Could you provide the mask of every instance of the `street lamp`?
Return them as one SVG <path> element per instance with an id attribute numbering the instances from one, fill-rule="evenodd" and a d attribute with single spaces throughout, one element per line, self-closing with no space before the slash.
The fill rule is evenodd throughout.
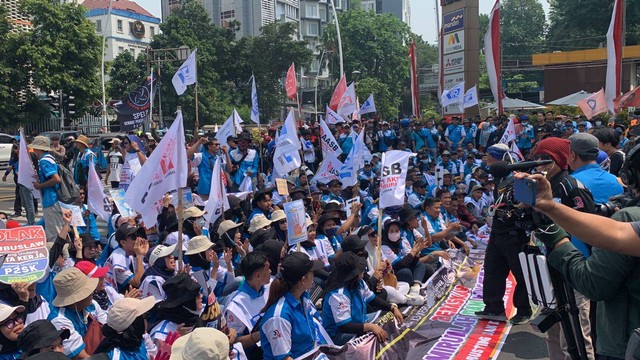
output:
<path id="1" fill-rule="evenodd" d="M 330 4 L 332 8 L 332 11 L 336 25 L 336 31 L 338 43 L 339 58 L 340 72 L 340 77 L 341 79 L 344 74 L 343 57 L 342 45 L 339 24 L 337 14 L 334 2 L 334 0 L 330 0 Z"/>
<path id="2" fill-rule="evenodd" d="M 106 102 L 105 79 L 105 59 L 106 37 L 107 31 L 111 23 L 111 16 L 112 6 L 113 0 L 109 0 L 107 15 L 107 20 L 105 26 L 103 30 L 102 47 L 101 68 L 101 74 L 102 96 L 102 127 L 108 127 L 107 117 Z"/>

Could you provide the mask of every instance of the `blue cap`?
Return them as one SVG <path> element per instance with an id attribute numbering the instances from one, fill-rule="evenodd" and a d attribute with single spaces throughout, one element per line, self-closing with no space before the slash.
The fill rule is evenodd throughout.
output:
<path id="1" fill-rule="evenodd" d="M 519 118 L 520 121 L 528 121 L 529 119 L 527 115 L 521 115 Z"/>

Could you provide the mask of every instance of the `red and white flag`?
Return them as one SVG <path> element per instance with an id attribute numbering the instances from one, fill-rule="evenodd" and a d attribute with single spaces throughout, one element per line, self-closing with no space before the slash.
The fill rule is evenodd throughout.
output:
<path id="1" fill-rule="evenodd" d="M 491 90 L 498 107 L 498 114 L 503 114 L 503 107 L 502 100 L 504 96 L 503 94 L 500 73 L 501 75 L 500 34 L 500 0 L 497 0 L 490 14 L 489 26 L 484 38 L 485 44 L 485 55 L 486 63 Z"/>
<path id="2" fill-rule="evenodd" d="M 622 47 L 623 15 L 623 0 L 615 0 L 610 25 L 606 36 L 607 40 L 607 66 L 605 92 L 607 107 L 612 113 L 615 113 L 614 99 L 618 98 L 621 88 Z"/>
<path id="3" fill-rule="evenodd" d="M 635 89 L 619 97 L 614 100 L 615 111 L 618 112 L 623 108 L 634 107 L 640 107 L 640 87 L 636 87 Z"/>
<path id="4" fill-rule="evenodd" d="M 577 106 L 578 105 L 581 109 L 586 117 L 590 119 L 601 113 L 607 112 L 608 108 L 604 90 L 602 88 L 601 90 L 578 102 Z"/>
<path id="5" fill-rule="evenodd" d="M 285 87 L 287 95 L 288 98 L 293 99 L 294 99 L 297 93 L 297 82 L 295 72 L 295 67 L 293 62 L 287 72 Z"/>
<path id="6" fill-rule="evenodd" d="M 352 115 L 351 114 L 356 111 L 357 106 L 356 102 L 355 83 L 352 82 L 347 88 L 343 94 L 338 105 L 337 114 L 344 116 Z"/>
<path id="7" fill-rule="evenodd" d="M 346 81 L 346 77 L 343 75 L 335 88 L 331 98 L 329 106 L 332 110 L 336 111 L 337 109 L 341 99 L 347 88 Z"/>
<path id="8" fill-rule="evenodd" d="M 417 64 L 415 42 L 412 37 L 411 43 L 409 48 L 410 66 L 411 89 L 412 103 L 412 113 L 414 117 L 421 118 L 420 114 L 419 93 L 417 75 Z"/>

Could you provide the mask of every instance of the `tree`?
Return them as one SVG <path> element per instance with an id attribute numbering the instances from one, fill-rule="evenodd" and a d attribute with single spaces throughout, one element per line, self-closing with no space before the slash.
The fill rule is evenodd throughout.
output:
<path id="1" fill-rule="evenodd" d="M 363 101 L 369 97 L 373 93 L 378 116 L 382 118 L 388 118 L 397 117 L 398 111 L 398 107 L 400 103 L 400 98 L 394 95 L 389 88 L 389 86 L 372 77 L 359 80 L 356 87 L 356 93 L 359 99 Z"/>
<path id="2" fill-rule="evenodd" d="M 61 3 L 44 0 L 25 0 L 22 4 L 22 10 L 31 16 L 33 27 L 32 31 L 22 34 L 15 51 L 22 79 L 31 79 L 34 86 L 44 92 L 60 91 L 75 96 L 76 113 L 83 113 L 87 108 L 100 94 L 100 85 L 98 68 L 100 64 L 101 46 L 100 38 L 95 34 L 95 26 L 85 18 L 85 9 L 73 2 Z"/>
<path id="3" fill-rule="evenodd" d="M 501 6 L 501 43 L 503 50 L 503 57 L 505 61 L 518 60 L 528 60 L 533 53 L 541 52 L 545 34 L 546 22 L 544 10 L 541 3 L 537 0 L 505 0 Z"/>
<path id="4" fill-rule="evenodd" d="M 340 27 L 342 38 L 344 65 L 344 71 L 348 79 L 354 71 L 360 71 L 360 78 L 372 78 L 387 86 L 392 97 L 397 100 L 393 102 L 399 105 L 399 100 L 403 93 L 403 88 L 409 76 L 409 69 L 408 46 L 412 34 L 407 24 L 390 14 L 377 15 L 373 12 L 355 11 L 351 10 L 339 14 Z M 337 42 L 335 26 L 331 23 L 325 30 L 323 37 L 323 43 L 329 54 L 330 69 L 338 69 L 338 61 Z M 337 83 L 339 75 L 334 72 L 334 77 Z"/>
<path id="5" fill-rule="evenodd" d="M 124 51 L 117 56 L 110 65 L 109 76 L 109 80 L 107 88 L 107 96 L 113 100 L 119 100 L 125 98 L 129 92 L 136 88 L 144 77 L 149 75 L 146 71 L 146 54 L 142 53 L 135 59 L 129 51 Z"/>
<path id="6" fill-rule="evenodd" d="M 13 91 L 15 75 L 15 66 L 13 66 L 13 54 L 10 50 L 15 39 L 10 32 L 11 28 L 11 24 L 8 18 L 8 12 L 5 7 L 0 4 L 0 123 L 7 124 L 13 120 L 18 110 L 17 92 Z"/>

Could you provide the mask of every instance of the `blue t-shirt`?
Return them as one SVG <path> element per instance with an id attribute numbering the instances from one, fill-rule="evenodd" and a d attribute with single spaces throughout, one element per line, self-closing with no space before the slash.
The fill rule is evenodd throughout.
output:
<path id="1" fill-rule="evenodd" d="M 367 322 L 367 304 L 375 298 L 375 294 L 369 289 L 365 282 L 361 279 L 358 284 L 358 289 L 341 288 L 333 290 L 326 294 L 323 301 L 322 321 L 327 332 L 332 338 L 339 334 L 339 327 L 348 323 L 358 323 L 363 324 Z"/>
<path id="2" fill-rule="evenodd" d="M 40 158 L 38 172 L 39 182 L 43 183 L 48 180 L 52 176 L 58 174 L 58 165 L 52 155 L 47 152 Z M 42 203 L 43 209 L 54 205 L 57 201 L 57 196 L 56 191 L 60 188 L 59 184 L 50 187 L 42 188 L 41 191 L 42 199 Z"/>
<path id="3" fill-rule="evenodd" d="M 143 340 L 140 347 L 137 351 L 133 352 L 124 350 L 117 348 L 113 349 L 107 353 L 108 359 L 132 360 L 148 360 L 147 350 Z"/>

